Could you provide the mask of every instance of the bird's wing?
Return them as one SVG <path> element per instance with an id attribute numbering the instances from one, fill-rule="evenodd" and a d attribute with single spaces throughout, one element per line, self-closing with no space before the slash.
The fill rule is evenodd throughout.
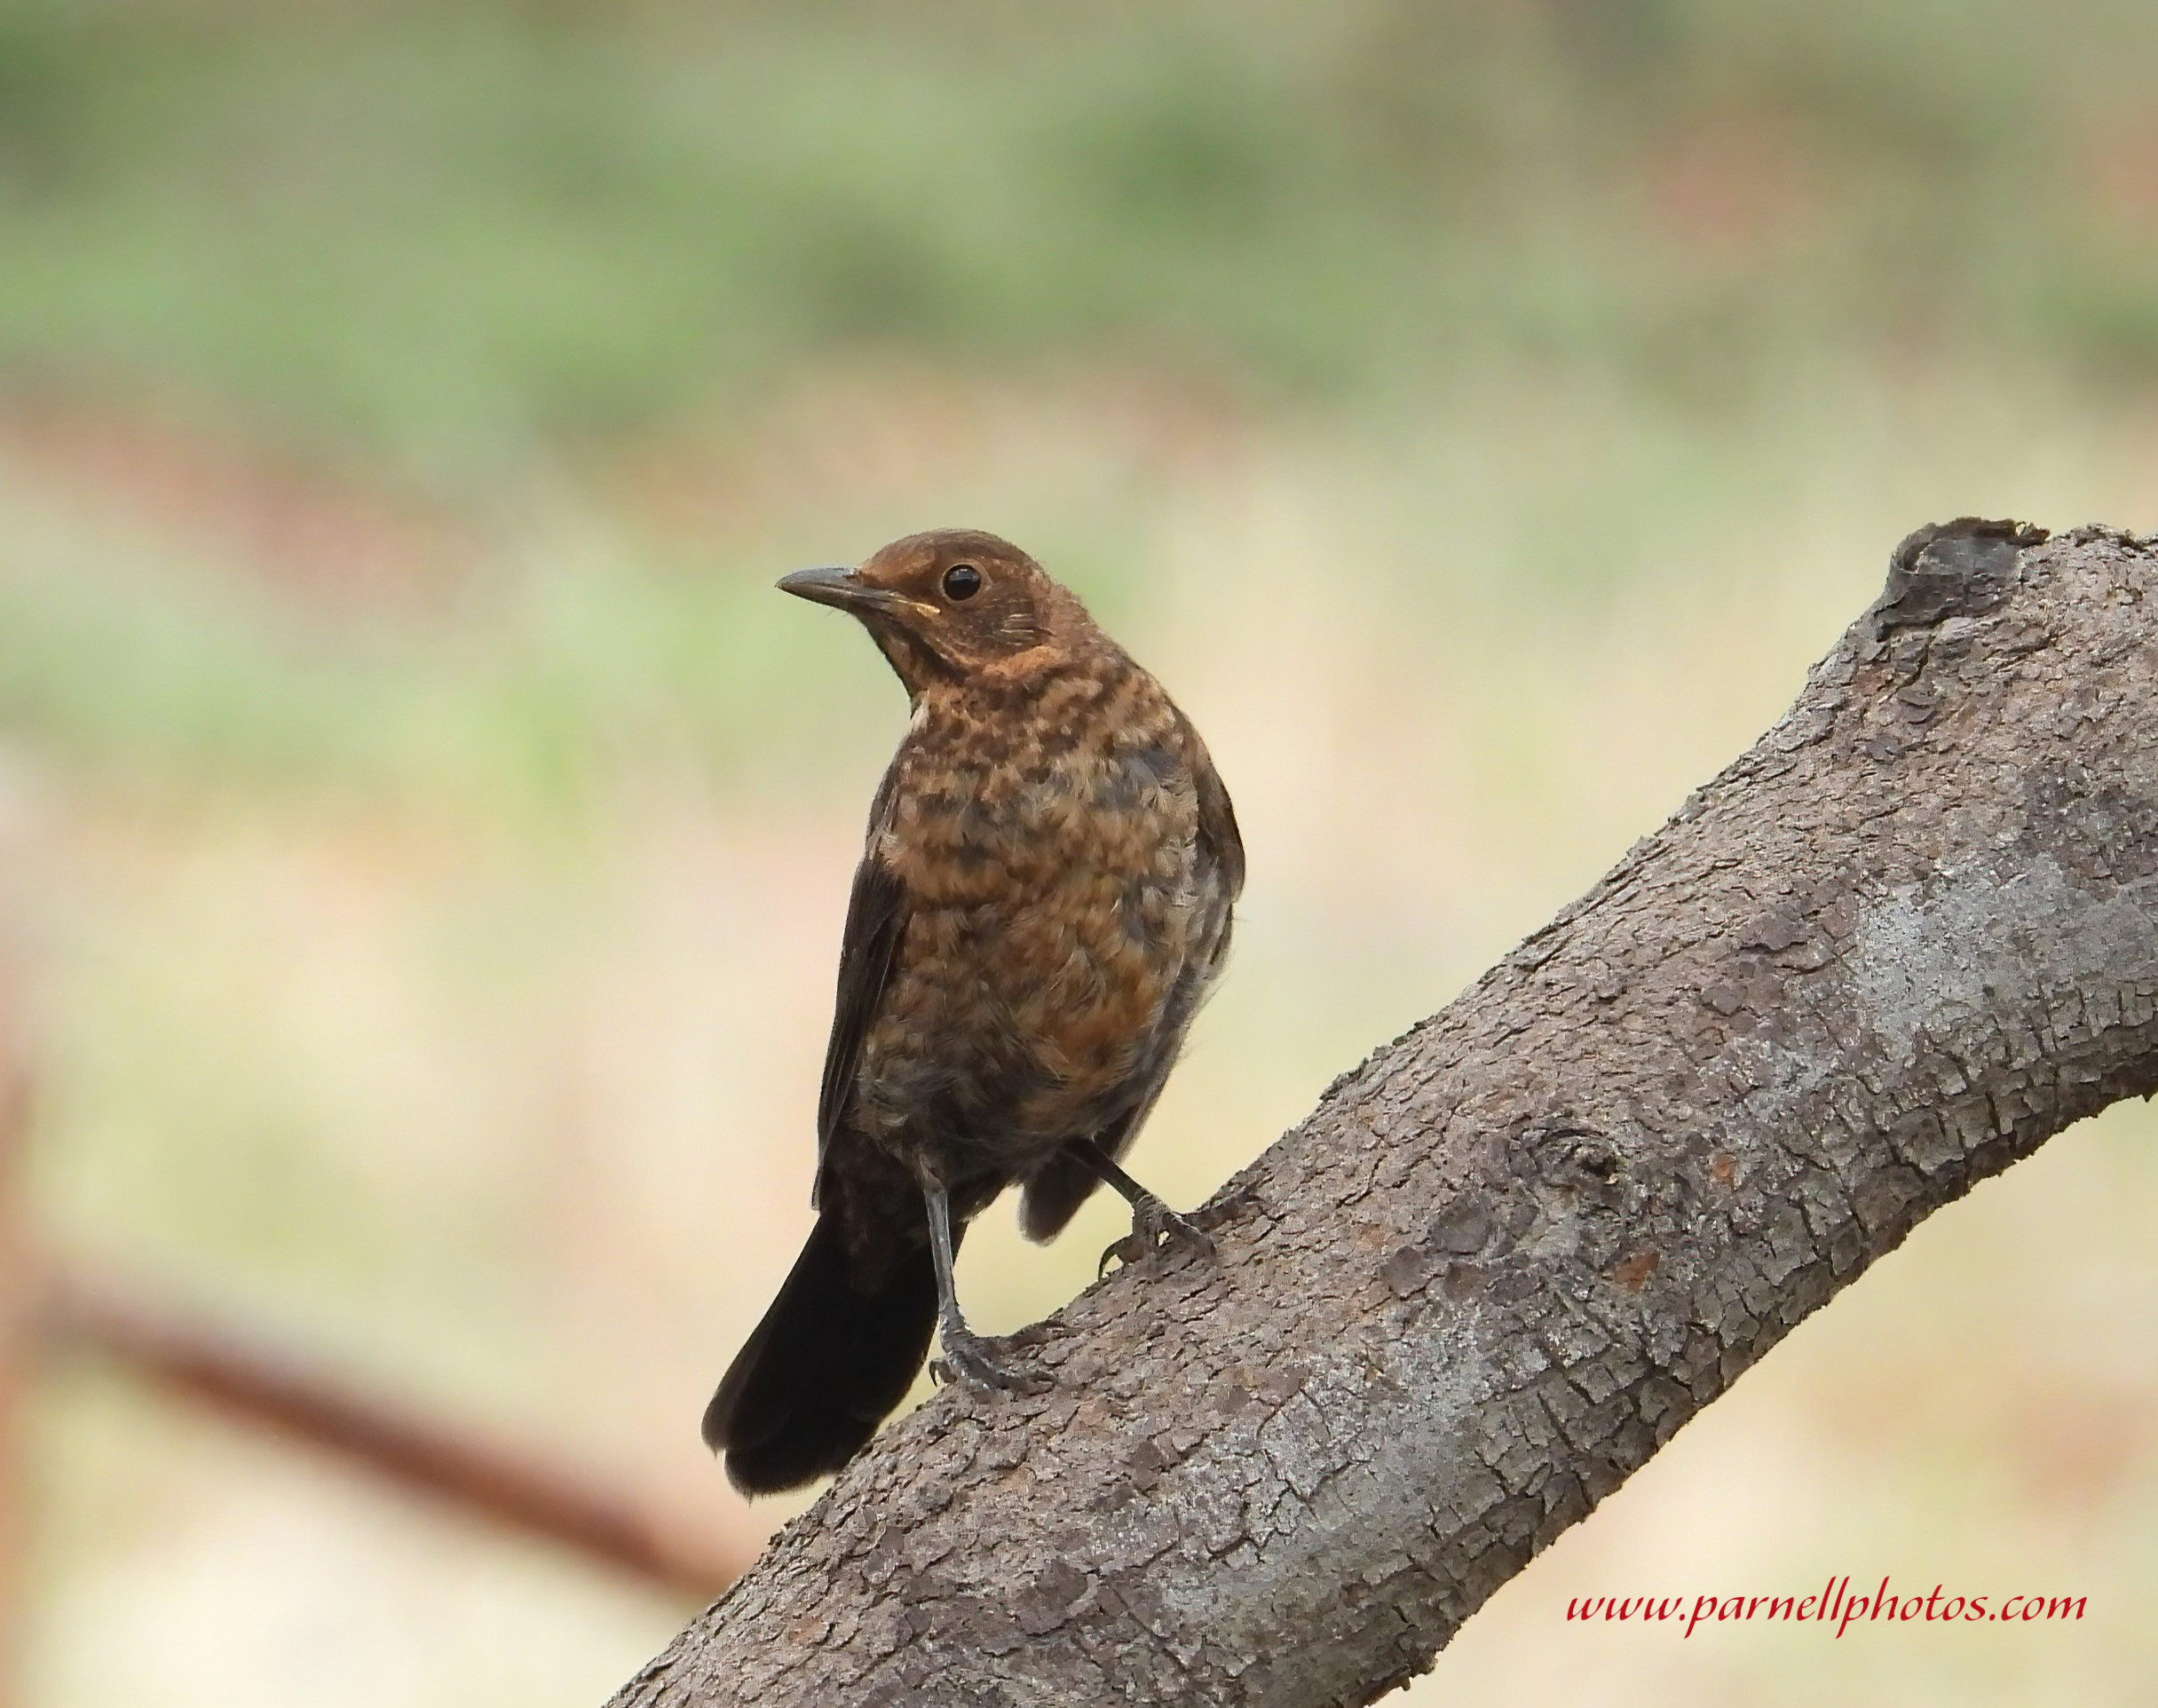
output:
<path id="1" fill-rule="evenodd" d="M 1198 811 L 1198 834 L 1202 853 L 1212 859 L 1220 871 L 1227 895 L 1232 902 L 1240 893 L 1245 875 L 1245 852 L 1230 798 L 1210 759 L 1202 747 L 1200 762 L 1195 769 Z"/>
<path id="2" fill-rule="evenodd" d="M 820 1090 L 818 1117 L 819 1174 L 844 1113 L 866 1036 L 879 1009 L 904 934 L 907 911 L 905 887 L 878 854 L 878 842 L 889 815 L 893 788 L 889 775 L 873 804 L 867 849 L 854 875 L 843 931 L 834 1012 Z"/>

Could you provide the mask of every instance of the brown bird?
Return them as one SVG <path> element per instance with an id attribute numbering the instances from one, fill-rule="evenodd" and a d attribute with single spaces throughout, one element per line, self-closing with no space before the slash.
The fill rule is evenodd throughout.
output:
<path id="1" fill-rule="evenodd" d="M 940 1374 L 991 1388 L 1040 1386 L 1008 1348 L 968 1329 L 953 1291 L 953 1258 L 967 1224 L 1009 1185 L 1021 1185 L 1020 1225 L 1036 1241 L 1055 1236 L 1103 1182 L 1134 1206 L 1134 1233 L 1104 1253 L 1134 1262 L 1172 1239 L 1210 1250 L 1205 1236 L 1118 1166 L 1152 1106 L 1226 953 L 1245 861 L 1230 801 L 1197 732 L 1159 686 L 1095 626 L 1080 603 L 1022 550 L 986 533 L 946 530 L 897 540 L 854 569 L 817 568 L 786 576 L 781 589 L 850 612 L 863 623 L 910 693 L 912 722 L 876 794 L 845 921 L 835 1012 L 819 1095 L 815 1228 L 780 1292 L 723 1378 L 703 1419 L 703 1435 L 746 1494 L 787 1489 L 842 1467 L 905 1395 L 941 1325 Z"/>

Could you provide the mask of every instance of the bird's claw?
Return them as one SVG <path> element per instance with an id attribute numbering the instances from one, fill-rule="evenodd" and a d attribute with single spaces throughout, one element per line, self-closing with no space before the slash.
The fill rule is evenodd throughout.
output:
<path id="1" fill-rule="evenodd" d="M 1044 1393 L 1055 1384 L 1047 1374 L 1024 1368 L 1008 1357 L 1008 1343 L 966 1330 L 947 1325 L 940 1332 L 941 1356 L 930 1361 L 928 1370 L 933 1380 L 939 1383 L 960 1382 L 975 1388 L 1030 1394 Z"/>
<path id="2" fill-rule="evenodd" d="M 1128 1267 L 1155 1256 L 1166 1249 L 1182 1249 L 1210 1259 L 1216 1252 L 1211 1238 L 1193 1222 L 1151 1196 L 1134 1206 L 1132 1233 L 1107 1246 L 1102 1255 L 1096 1277 L 1105 1273 L 1112 1260 Z"/>

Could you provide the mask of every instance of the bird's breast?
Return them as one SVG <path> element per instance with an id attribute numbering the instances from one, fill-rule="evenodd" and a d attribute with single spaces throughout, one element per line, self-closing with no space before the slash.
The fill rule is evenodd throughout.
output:
<path id="1" fill-rule="evenodd" d="M 1058 1138 L 1093 1128 L 1156 1045 L 1156 1033 L 1209 917 L 1198 866 L 1197 787 L 1170 742 L 1131 739 L 921 764 L 902 778 L 880 849 L 908 895 L 908 922 L 891 988 L 868 1045 L 866 1079 L 886 1091 L 887 1115 L 896 1120 L 927 1096 L 976 1104 L 982 1117 Z"/>

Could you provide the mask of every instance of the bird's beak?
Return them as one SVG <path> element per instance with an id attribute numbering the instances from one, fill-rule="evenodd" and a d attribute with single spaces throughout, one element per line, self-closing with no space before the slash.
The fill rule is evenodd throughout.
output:
<path id="1" fill-rule="evenodd" d="M 916 603 L 894 591 L 866 583 L 856 570 L 843 566 L 819 566 L 795 571 L 777 582 L 779 589 L 862 616 L 916 610 Z"/>
<path id="2" fill-rule="evenodd" d="M 777 584 L 779 589 L 809 600 L 857 612 L 875 605 L 877 591 L 866 586 L 853 569 L 844 566 L 823 566 L 802 569 L 786 575 Z"/>

